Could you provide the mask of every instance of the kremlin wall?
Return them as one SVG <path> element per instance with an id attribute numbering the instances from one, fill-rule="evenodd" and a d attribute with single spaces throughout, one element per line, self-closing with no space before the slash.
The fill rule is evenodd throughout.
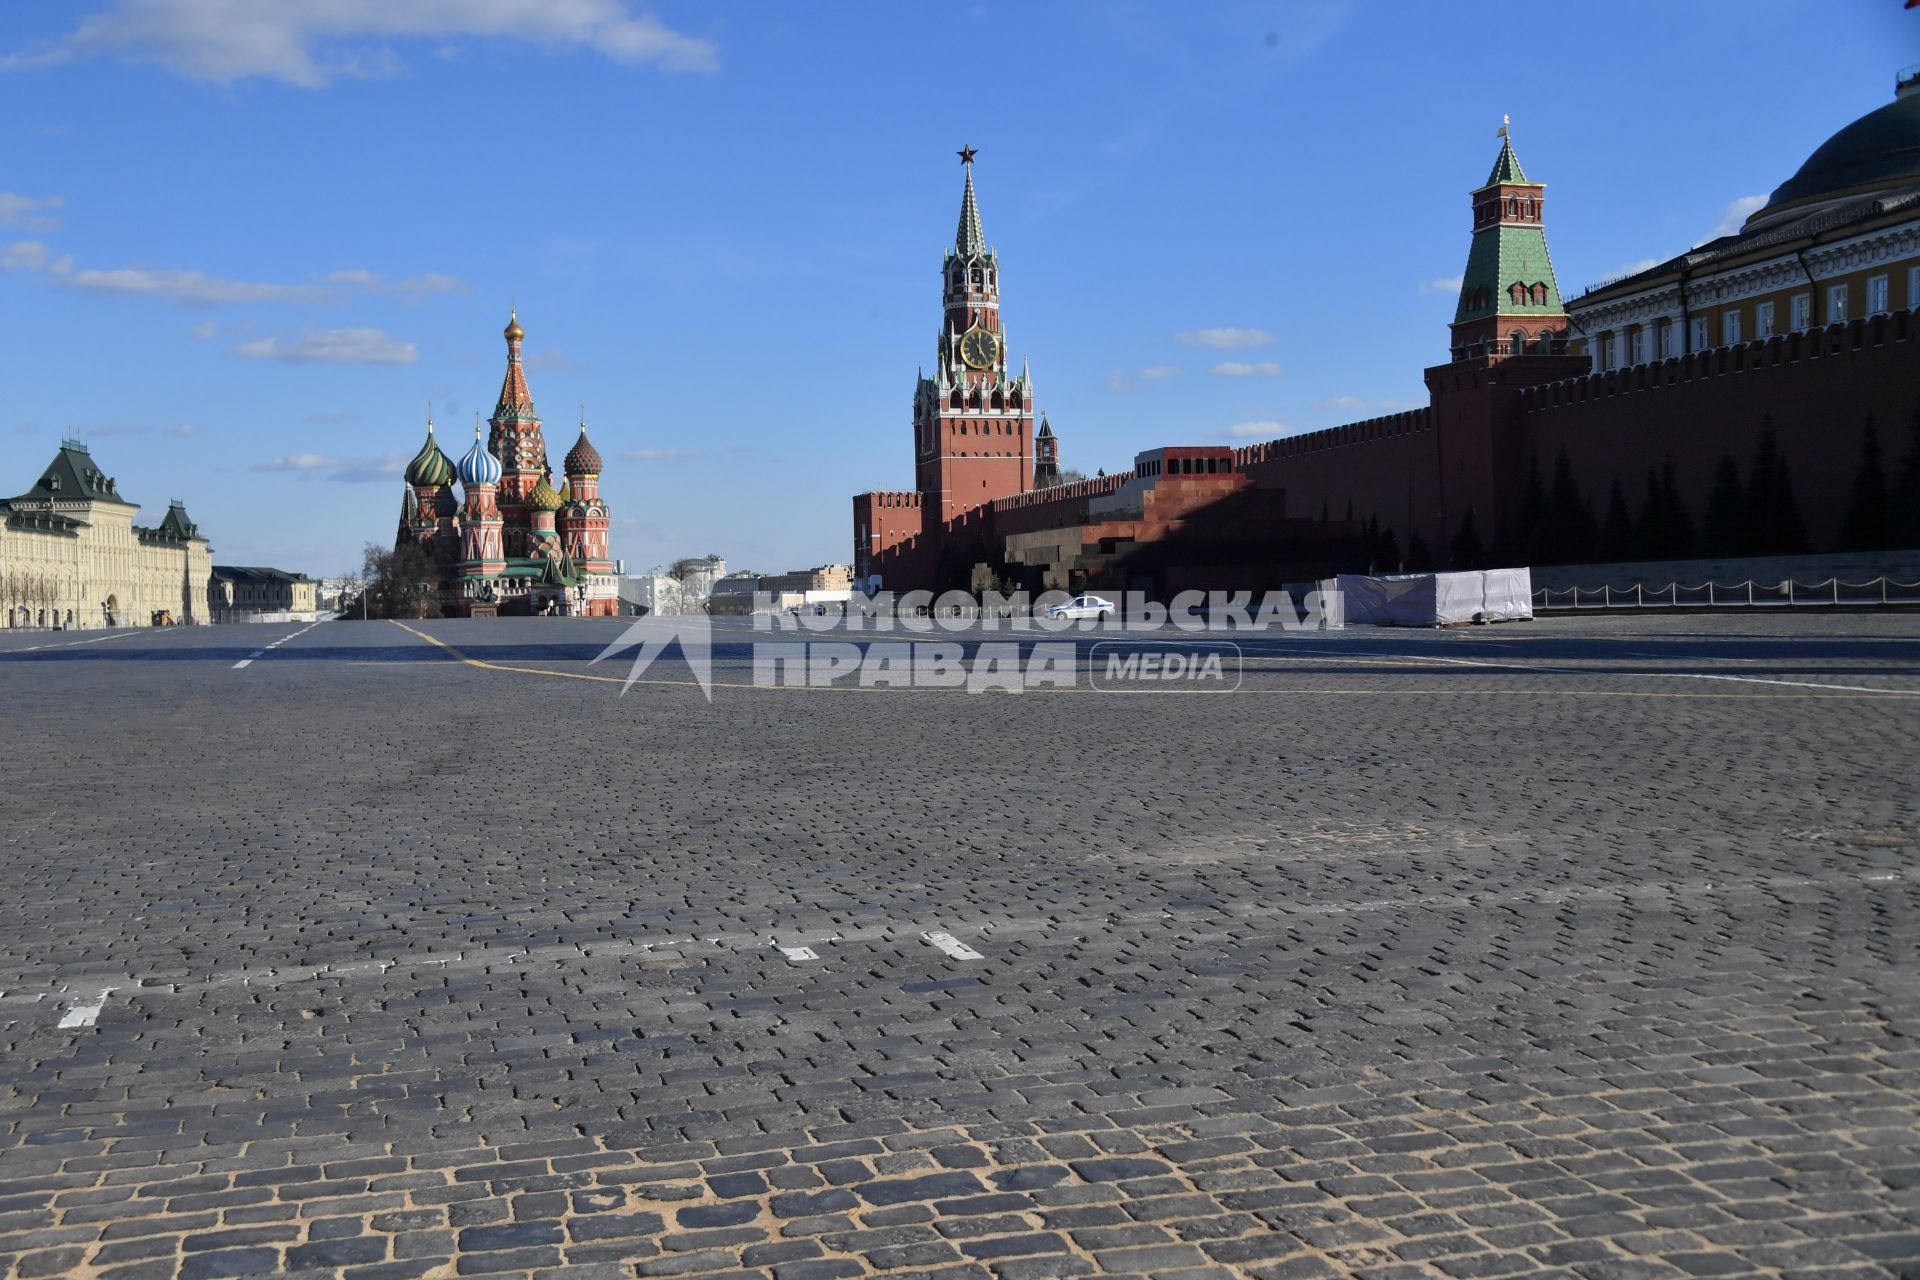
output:
<path id="1" fill-rule="evenodd" d="M 1031 379 L 1006 371 L 999 333 L 999 261 L 982 236 L 970 158 L 959 233 L 944 267 L 946 315 L 935 374 L 915 398 L 916 489 L 854 496 L 854 573 L 870 590 L 1001 586 L 1170 593 L 1189 588 L 1260 589 L 1340 572 L 1751 554 L 1919 544 L 1920 466 L 1920 83 L 1903 76 L 1893 101 L 1837 132 L 1739 231 L 1563 304 L 1546 246 L 1544 185 L 1528 179 L 1506 135 L 1489 179 L 1472 193 L 1472 238 L 1447 360 L 1425 371 L 1430 407 L 1249 446 L 1172 446 L 1140 453 L 1129 472 L 1051 485 L 1053 438 L 1043 427 L 1047 467 L 1033 467 Z"/>

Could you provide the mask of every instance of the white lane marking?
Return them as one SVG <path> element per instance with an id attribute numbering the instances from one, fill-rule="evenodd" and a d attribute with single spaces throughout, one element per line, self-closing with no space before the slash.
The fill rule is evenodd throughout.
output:
<path id="1" fill-rule="evenodd" d="M 58 1024 L 58 1029 L 70 1029 L 86 1027 L 94 1025 L 103 1007 L 105 998 L 114 988 L 109 987 L 100 989 L 90 1004 L 72 1006 Z"/>
<path id="2" fill-rule="evenodd" d="M 1673 678 L 1684 678 L 1727 681 L 1831 690 L 1876 693 L 1899 697 L 1909 697 L 1920 696 L 1920 690 L 1908 690 L 1799 681 L 1783 680 L 1700 673 L 1665 672 L 1652 674 Z"/>
<path id="3" fill-rule="evenodd" d="M 247 667 L 256 659 L 264 657 L 266 653 L 283 645 L 318 626 L 321 622 L 317 621 L 301 629 L 267 644 L 263 649 L 254 651 L 248 657 L 233 664 L 233 670 Z"/>
<path id="4" fill-rule="evenodd" d="M 51 643 L 31 646 L 9 651 L 16 653 L 32 652 L 48 649 L 96 643 L 136 633 L 132 631 L 116 631 L 107 634 L 83 640 Z"/>
<path id="5" fill-rule="evenodd" d="M 797 946 L 789 947 L 783 946 L 778 948 L 787 960 L 794 962 L 801 962 L 819 960 L 819 955 L 813 948 L 805 946 Z"/>
<path id="6" fill-rule="evenodd" d="M 1708 673 L 1668 671 L 1646 672 L 1618 672 L 1601 669 L 1570 669 L 1509 662 L 1485 662 L 1412 653 L 1395 655 L 1361 652 L 1350 656 L 1444 663 L 1551 674 L 1623 678 L 1641 677 L 1716 680 L 1840 691 L 1873 693 L 1899 697 L 1920 697 L 1920 690 L 1909 690 L 1800 681 L 1779 680 Z M 1333 654 L 1337 651 L 1305 649 L 1300 652 Z M 1716 659 L 1723 661 L 1756 661 L 1743 659 Z"/>
<path id="7" fill-rule="evenodd" d="M 923 932 L 922 936 L 925 941 L 933 945 L 950 957 L 957 960 L 975 960 L 984 958 L 981 953 L 961 942 L 950 933 L 942 932 Z"/>

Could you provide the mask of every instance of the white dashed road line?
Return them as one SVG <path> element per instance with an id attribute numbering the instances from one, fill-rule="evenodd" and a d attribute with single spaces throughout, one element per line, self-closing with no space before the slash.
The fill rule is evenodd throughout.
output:
<path id="1" fill-rule="evenodd" d="M 961 942 L 950 933 L 942 932 L 922 933 L 923 939 L 940 950 L 953 959 L 965 961 L 983 959 L 983 954 Z"/>
<path id="2" fill-rule="evenodd" d="M 254 660 L 262 658 L 266 652 L 277 648 L 302 635 L 320 625 L 320 621 L 316 621 L 297 631 L 282 637 L 249 654 L 247 658 L 238 661 L 233 664 L 233 669 L 240 669 L 250 666 Z"/>
<path id="3" fill-rule="evenodd" d="M 96 643 L 138 633 L 132 630 L 120 630 L 82 640 L 58 642 L 24 647 L 9 652 L 14 653 L 26 653 L 56 648 L 69 647 Z"/>
<path id="4" fill-rule="evenodd" d="M 71 1006 L 58 1023 L 58 1029 L 72 1029 L 93 1026 L 103 1008 L 106 997 L 114 988 L 101 988 L 89 1004 Z"/>

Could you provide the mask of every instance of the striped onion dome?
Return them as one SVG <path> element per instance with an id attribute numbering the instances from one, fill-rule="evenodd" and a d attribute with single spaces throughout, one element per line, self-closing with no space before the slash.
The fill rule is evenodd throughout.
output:
<path id="1" fill-rule="evenodd" d="M 563 504 L 563 499 L 551 486 L 548 480 L 543 477 L 525 497 L 524 504 L 528 509 L 536 511 L 557 511 Z"/>
<path id="2" fill-rule="evenodd" d="M 494 485 L 500 481 L 502 474 L 501 464 L 486 448 L 481 439 L 480 428 L 476 425 L 474 445 L 461 460 L 459 466 L 459 477 L 463 485 Z"/>
<path id="3" fill-rule="evenodd" d="M 429 418 L 426 439 L 420 450 L 405 469 L 405 480 L 409 485 L 443 487 L 451 484 L 455 477 L 455 469 L 452 463 L 437 445 L 432 422 Z"/>
<path id="4" fill-rule="evenodd" d="M 565 473 L 570 476 L 583 475 L 600 475 L 602 470 L 602 458 L 588 438 L 585 426 L 582 422 L 578 440 L 566 456 L 563 464 Z"/>

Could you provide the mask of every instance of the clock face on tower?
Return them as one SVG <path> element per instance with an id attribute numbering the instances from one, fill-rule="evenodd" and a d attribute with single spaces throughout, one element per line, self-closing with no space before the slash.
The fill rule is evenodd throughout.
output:
<path id="1" fill-rule="evenodd" d="M 998 346 L 996 335 L 987 330 L 976 328 L 968 331 L 961 339 L 960 354 L 969 366 L 982 370 L 992 368 L 996 361 Z"/>

